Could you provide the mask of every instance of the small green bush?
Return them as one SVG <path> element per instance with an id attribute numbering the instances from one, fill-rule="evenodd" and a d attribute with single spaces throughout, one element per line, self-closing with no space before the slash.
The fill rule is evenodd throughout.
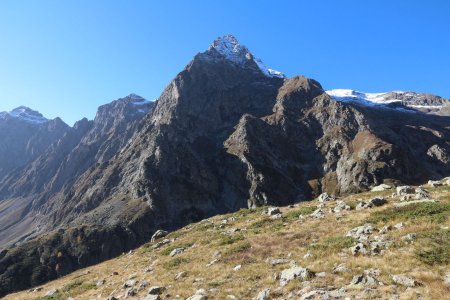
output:
<path id="1" fill-rule="evenodd" d="M 220 246 L 229 245 L 233 244 L 238 241 L 241 241 L 245 239 L 244 236 L 240 235 L 233 236 L 223 235 L 222 235 L 218 244 Z"/>
<path id="2" fill-rule="evenodd" d="M 450 230 L 438 230 L 430 232 L 421 234 L 420 233 L 419 238 L 425 238 L 427 247 L 415 251 L 416 258 L 426 264 L 431 265 L 446 265 L 450 264 Z"/>
<path id="3" fill-rule="evenodd" d="M 343 249 L 348 248 L 356 244 L 357 240 L 351 237 L 343 236 L 333 236 L 327 238 L 320 242 L 316 244 L 309 246 L 310 249 L 313 250 L 321 252 L 328 252 L 326 253 L 334 252 L 338 252 L 342 250 Z"/>
<path id="4" fill-rule="evenodd" d="M 250 242 L 246 241 L 240 243 L 235 246 L 234 246 L 227 251 L 228 254 L 233 254 L 245 251 L 246 250 L 251 248 L 251 246 Z"/>
<path id="5" fill-rule="evenodd" d="M 187 258 L 177 257 L 163 264 L 165 268 L 170 269 L 176 268 L 182 264 L 190 262 L 189 261 Z"/>
<path id="6" fill-rule="evenodd" d="M 284 216 L 286 219 L 290 221 L 298 219 L 300 216 L 304 215 L 308 215 L 314 212 L 317 208 L 316 206 L 304 206 L 306 207 L 302 207 L 299 209 L 287 212 Z"/>

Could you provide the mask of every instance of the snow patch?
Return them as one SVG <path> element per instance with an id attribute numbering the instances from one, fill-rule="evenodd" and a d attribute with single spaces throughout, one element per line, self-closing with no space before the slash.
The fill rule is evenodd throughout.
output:
<path id="1" fill-rule="evenodd" d="M 392 99 L 388 97 L 389 93 L 388 92 L 382 93 L 365 93 L 352 90 L 348 89 L 335 89 L 326 91 L 326 93 L 336 100 L 343 102 L 356 102 L 367 105 L 371 106 L 375 105 L 395 103 L 400 103 L 403 101 L 396 99 Z M 404 93 L 402 92 L 395 92 L 398 93 Z"/>
<path id="2" fill-rule="evenodd" d="M 49 121 L 47 118 L 43 117 L 43 115 L 36 111 L 30 109 L 30 108 L 23 106 L 21 106 L 9 112 L 4 112 L 0 113 L 0 119 L 14 118 L 28 123 L 35 124 L 41 124 L 45 123 Z"/>
<path id="3" fill-rule="evenodd" d="M 254 57 L 244 45 L 241 45 L 233 35 L 226 35 L 219 38 L 213 42 L 208 51 L 214 49 L 221 55 L 228 60 L 239 65 L 243 64 L 249 60 L 253 60 L 261 71 L 265 75 L 269 77 L 275 77 L 284 78 L 285 76 L 280 72 L 266 67 L 262 61 L 258 58 Z"/>

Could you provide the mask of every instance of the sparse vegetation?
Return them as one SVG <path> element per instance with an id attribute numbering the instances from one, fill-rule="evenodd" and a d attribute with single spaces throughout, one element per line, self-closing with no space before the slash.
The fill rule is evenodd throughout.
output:
<path id="1" fill-rule="evenodd" d="M 290 211 L 285 214 L 285 218 L 290 221 L 298 219 L 301 216 L 308 215 L 314 212 L 317 208 L 316 206 L 305 206 L 298 209 L 291 211 Z"/>
<path id="2" fill-rule="evenodd" d="M 159 249 L 153 249 L 154 243 L 148 243 L 136 251 L 92 267 L 78 271 L 45 285 L 42 291 L 34 293 L 24 292 L 7 296 L 6 299 L 27 299 L 66 300 L 69 296 L 78 300 L 103 298 L 112 293 L 116 296 L 124 296 L 123 282 L 132 274 L 137 274 L 136 280 L 170 288 L 166 293 L 188 299 L 197 289 L 216 290 L 209 295 L 211 299 L 225 299 L 230 293 L 241 299 L 252 299 L 265 287 L 272 288 L 271 297 L 285 298 L 287 293 L 299 293 L 299 280 L 293 280 L 281 289 L 274 277 L 291 266 L 292 261 L 317 273 L 323 272 L 334 275 L 314 278 L 308 283 L 311 289 L 331 286 L 336 287 L 346 287 L 354 277 L 369 269 L 378 269 L 381 273 L 379 279 L 388 285 L 373 290 L 382 293 L 393 291 L 405 291 L 399 286 L 393 287 L 392 274 L 405 274 L 419 280 L 422 286 L 411 288 L 412 292 L 422 294 L 425 299 L 445 299 L 448 291 L 442 279 L 450 263 L 450 230 L 446 229 L 450 226 L 450 196 L 445 187 L 430 189 L 433 198 L 440 202 L 416 204 L 398 208 L 393 207 L 400 200 L 393 198 L 385 206 L 362 210 L 345 211 L 338 215 L 329 211 L 337 204 L 333 201 L 325 203 L 323 219 L 315 219 L 309 216 L 317 207 L 310 202 L 302 203 L 296 208 L 281 207 L 281 217 L 272 218 L 263 212 L 267 208 L 251 209 L 216 217 L 191 225 L 169 234 L 167 238 L 173 241 Z M 352 256 L 349 249 L 357 244 L 357 239 L 345 236 L 348 231 L 369 222 L 379 231 L 383 226 L 404 222 L 403 227 L 381 234 L 375 230 L 371 236 L 379 235 L 392 242 L 386 251 L 377 255 L 363 254 Z M 356 204 L 359 199 L 374 197 L 374 193 L 363 193 L 341 199 L 349 205 Z M 349 297 L 357 299 L 363 290 L 356 288 L 347 290 Z M 345 272 L 333 274 L 333 269 L 343 263 L 349 269 Z M 273 266 L 268 259 L 287 259 L 288 263 Z M 168 255 L 174 248 L 185 248 L 184 252 L 172 257 Z M 56 288 L 60 291 L 51 297 L 43 297 L 48 290 Z M 415 238 L 411 241 L 403 239 L 408 233 L 415 233 Z M 94 285 L 100 279 L 106 279 L 106 284 L 99 286 Z M 179 272 L 186 273 L 180 280 L 174 279 Z M 304 221 L 296 222 L 301 214 L 305 216 Z M 145 294 L 144 290 L 138 293 L 138 299 Z M 116 270 L 119 275 L 110 275 Z M 405 300 L 414 296 L 405 295 Z M 144 271 L 151 266 L 151 272 Z M 309 251 L 312 255 L 304 258 Z"/>
<path id="3" fill-rule="evenodd" d="M 450 230 L 435 230 L 437 231 L 427 232 L 420 235 L 425 240 L 425 244 L 424 248 L 417 249 L 415 252 L 416 257 L 421 261 L 429 265 L 446 265 L 450 264 Z"/>
<path id="4" fill-rule="evenodd" d="M 179 248 L 187 248 L 191 247 L 194 243 L 192 242 L 188 242 L 190 243 L 185 243 L 173 245 L 168 246 L 162 250 L 160 252 L 161 255 L 168 256 L 174 249 Z"/>
<path id="5" fill-rule="evenodd" d="M 316 251 L 330 253 L 335 253 L 340 251 L 343 249 L 348 248 L 352 246 L 357 242 L 354 238 L 345 236 L 331 236 L 316 244 L 311 245 L 309 248 Z"/>
<path id="6" fill-rule="evenodd" d="M 441 223 L 445 221 L 450 214 L 450 204 L 448 203 L 434 202 L 436 203 L 419 203 L 410 205 L 403 207 L 398 208 L 392 207 L 381 211 L 377 211 L 371 214 L 364 222 L 375 223 L 384 223 L 397 220 L 402 221 L 412 220 L 413 221 L 423 221 L 423 219 L 436 223 Z"/>
<path id="7" fill-rule="evenodd" d="M 222 235 L 220 240 L 218 244 L 220 246 L 229 245 L 233 244 L 238 241 L 241 241 L 245 239 L 244 236 L 240 235 L 231 236 L 227 235 Z"/>
<path id="8" fill-rule="evenodd" d="M 164 267 L 168 269 L 172 269 L 180 266 L 180 265 L 188 263 L 190 261 L 186 258 L 182 257 L 176 257 L 164 263 Z"/>

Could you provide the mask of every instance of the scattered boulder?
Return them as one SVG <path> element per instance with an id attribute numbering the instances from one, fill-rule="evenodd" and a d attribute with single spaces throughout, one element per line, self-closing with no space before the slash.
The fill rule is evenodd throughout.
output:
<path id="1" fill-rule="evenodd" d="M 415 240 L 417 236 L 417 234 L 415 233 L 410 233 L 406 234 L 407 235 L 401 237 L 401 239 L 405 241 L 410 243 L 411 242 Z"/>
<path id="2" fill-rule="evenodd" d="M 310 216 L 315 219 L 325 218 L 325 214 L 323 210 L 319 208 L 315 210 Z"/>
<path id="3" fill-rule="evenodd" d="M 300 300 L 304 300 L 323 299 L 343 299 L 345 291 L 346 290 L 342 288 L 340 289 L 331 290 L 319 289 L 310 291 L 305 293 L 301 295 Z"/>
<path id="4" fill-rule="evenodd" d="M 208 298 L 204 289 L 198 289 L 195 294 L 185 300 L 207 300 Z"/>
<path id="5" fill-rule="evenodd" d="M 396 192 L 397 196 L 401 196 L 410 194 L 414 194 L 415 193 L 415 189 L 413 187 L 409 186 L 400 186 L 396 188 Z"/>
<path id="6" fill-rule="evenodd" d="M 345 203 L 346 202 L 339 200 L 341 201 L 337 201 L 336 205 L 332 210 L 332 212 L 337 213 L 339 213 L 346 210 L 350 210 L 351 208 L 350 206 Z"/>
<path id="7" fill-rule="evenodd" d="M 337 273 L 344 273 L 352 271 L 348 268 L 346 266 L 344 263 L 342 263 L 333 268 L 332 272 L 336 274 Z"/>
<path id="8" fill-rule="evenodd" d="M 356 239 L 360 241 L 364 241 L 368 240 L 368 236 L 374 232 L 375 230 L 375 228 L 370 224 L 367 224 L 354 228 L 348 232 L 347 232 L 346 236 L 355 238 Z"/>
<path id="9" fill-rule="evenodd" d="M 145 280 L 143 281 L 139 284 L 138 291 L 142 291 L 143 290 L 149 286 L 149 282 Z"/>
<path id="10" fill-rule="evenodd" d="M 351 254 L 355 256 L 359 254 L 364 254 L 368 253 L 366 246 L 362 243 L 357 243 L 356 245 L 350 248 Z"/>
<path id="11" fill-rule="evenodd" d="M 96 282 L 96 286 L 101 286 L 105 284 L 106 282 L 106 280 L 105 279 L 101 279 Z"/>
<path id="12" fill-rule="evenodd" d="M 154 249 L 158 249 L 163 246 L 169 244 L 171 241 L 169 239 L 165 239 L 161 241 L 160 241 L 154 245 L 153 246 Z"/>
<path id="13" fill-rule="evenodd" d="M 380 283 L 378 279 L 377 278 L 380 274 L 380 270 L 370 269 L 369 270 L 365 270 L 363 274 L 358 275 L 354 276 L 351 282 L 350 281 L 350 285 L 361 285 L 367 287 L 374 286 L 378 286 Z"/>
<path id="14" fill-rule="evenodd" d="M 398 229 L 403 229 L 405 227 L 405 223 L 403 222 L 401 222 L 396 224 L 392 227 L 395 229 L 400 230 Z"/>
<path id="15" fill-rule="evenodd" d="M 281 214 L 281 212 L 279 208 L 277 207 L 269 207 L 267 210 L 267 215 L 272 216 L 276 215 Z"/>
<path id="16" fill-rule="evenodd" d="M 380 234 L 384 234 L 387 233 L 387 232 L 392 230 L 394 228 L 390 225 L 387 225 L 383 227 L 379 232 Z"/>
<path id="17" fill-rule="evenodd" d="M 306 268 L 296 266 L 293 267 L 288 269 L 283 270 L 280 275 L 280 285 L 283 286 L 287 284 L 288 282 L 297 278 L 301 279 L 302 280 L 307 280 L 314 277 L 316 275 L 312 271 Z"/>
<path id="18" fill-rule="evenodd" d="M 162 287 L 158 286 L 153 286 L 149 288 L 148 294 L 151 295 L 160 295 L 162 293 L 163 289 Z"/>
<path id="19" fill-rule="evenodd" d="M 389 185 L 385 184 L 381 184 L 377 186 L 376 186 L 371 189 L 372 192 L 379 192 L 387 190 L 393 188 Z"/>
<path id="20" fill-rule="evenodd" d="M 443 186 L 443 183 L 439 181 L 437 181 L 429 180 L 428 182 L 428 186 L 429 185 L 432 187 L 436 187 Z"/>
<path id="21" fill-rule="evenodd" d="M 181 247 L 180 248 L 176 248 L 171 251 L 170 256 L 172 257 L 179 254 L 183 253 L 185 250 L 185 248 Z"/>
<path id="22" fill-rule="evenodd" d="M 396 284 L 408 287 L 415 287 L 421 284 L 414 279 L 414 278 L 404 275 L 400 274 L 398 275 L 393 275 L 392 278 L 393 280 Z"/>
<path id="23" fill-rule="evenodd" d="M 128 280 L 126 280 L 123 286 L 124 288 L 128 288 L 132 287 L 136 284 L 136 280 L 132 279 Z"/>
<path id="24" fill-rule="evenodd" d="M 359 203 L 356 207 L 356 210 L 358 210 L 376 207 L 381 206 L 387 203 L 387 202 L 384 198 L 380 197 L 377 197 L 373 198 L 368 201 L 363 201 Z"/>
<path id="25" fill-rule="evenodd" d="M 424 199 L 429 199 L 429 192 L 423 188 L 421 187 L 419 187 L 415 189 L 416 194 L 415 195 L 415 199 L 419 200 Z"/>
<path id="26" fill-rule="evenodd" d="M 235 271 L 237 271 L 241 269 L 242 267 L 242 265 L 237 265 L 232 269 Z"/>
<path id="27" fill-rule="evenodd" d="M 130 288 L 128 289 L 127 289 L 125 293 L 125 297 L 132 297 L 136 295 L 137 294 L 137 290 L 134 288 Z"/>
<path id="28" fill-rule="evenodd" d="M 151 242 L 153 242 L 160 238 L 164 237 L 168 235 L 168 232 L 163 230 L 157 230 L 153 235 L 151 239 Z"/>
<path id="29" fill-rule="evenodd" d="M 178 272 L 175 277 L 175 280 L 178 280 L 183 278 L 186 277 L 187 273 L 185 272 Z"/>
<path id="30" fill-rule="evenodd" d="M 256 300 L 265 300 L 269 299 L 271 289 L 269 288 L 267 288 L 265 289 L 258 293 L 258 295 L 253 299 Z"/>
<path id="31" fill-rule="evenodd" d="M 215 259 L 211 261 L 205 266 L 208 267 L 209 267 L 215 264 L 221 260 L 219 259 Z"/>
<path id="32" fill-rule="evenodd" d="M 278 258 L 270 258 L 266 261 L 273 266 L 277 265 L 286 264 L 292 261 L 290 259 Z"/>
<path id="33" fill-rule="evenodd" d="M 55 295 L 59 292 L 59 290 L 55 288 L 51 289 L 44 295 L 47 297 L 51 297 Z"/>
<path id="34" fill-rule="evenodd" d="M 443 280 L 445 285 L 446 284 L 448 286 L 450 286 L 450 272 L 448 272 L 444 275 Z"/>
<path id="35" fill-rule="evenodd" d="M 319 202 L 324 203 L 322 202 L 334 201 L 335 199 L 335 198 L 331 196 L 327 193 L 326 192 L 319 195 L 318 200 Z"/>

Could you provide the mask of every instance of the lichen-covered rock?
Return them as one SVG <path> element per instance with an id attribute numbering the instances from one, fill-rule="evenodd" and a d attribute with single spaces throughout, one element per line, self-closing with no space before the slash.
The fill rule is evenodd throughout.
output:
<path id="1" fill-rule="evenodd" d="M 285 285 L 290 281 L 295 279 L 298 278 L 302 280 L 307 280 L 315 276 L 314 272 L 306 268 L 295 266 L 294 267 L 287 269 L 286 269 L 281 272 L 279 282 L 281 286 Z"/>

